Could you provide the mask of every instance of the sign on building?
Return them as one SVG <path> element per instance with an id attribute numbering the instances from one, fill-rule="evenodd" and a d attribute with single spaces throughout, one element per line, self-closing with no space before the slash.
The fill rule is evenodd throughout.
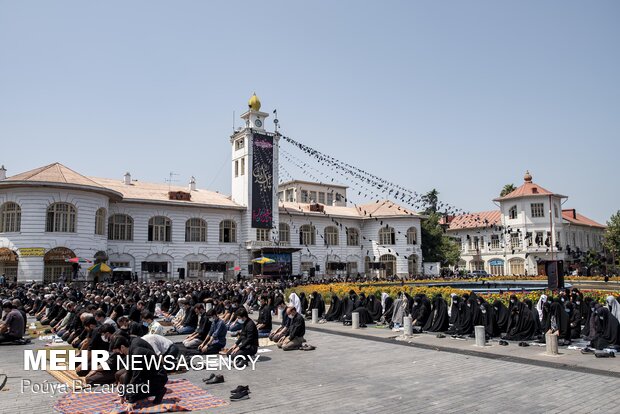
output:
<path id="1" fill-rule="evenodd" d="M 273 218 L 273 137 L 266 135 L 255 133 L 253 137 L 252 187 L 252 198 L 251 207 L 252 211 L 251 228 L 260 228 L 271 229 Z"/>

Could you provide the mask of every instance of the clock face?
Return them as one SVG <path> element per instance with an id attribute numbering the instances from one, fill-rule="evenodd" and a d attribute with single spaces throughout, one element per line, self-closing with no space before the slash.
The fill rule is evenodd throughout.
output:
<path id="1" fill-rule="evenodd" d="M 254 125 L 258 128 L 262 127 L 262 121 L 260 119 L 256 119 L 254 122 Z"/>

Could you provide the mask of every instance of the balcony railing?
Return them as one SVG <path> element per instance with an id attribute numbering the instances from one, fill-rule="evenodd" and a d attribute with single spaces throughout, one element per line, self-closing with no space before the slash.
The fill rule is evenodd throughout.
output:
<path id="1" fill-rule="evenodd" d="M 258 249 L 268 247 L 290 247 L 290 242 L 285 242 L 279 241 L 281 242 L 267 241 L 246 241 L 245 244 L 246 249 L 252 250 L 253 249 Z"/>

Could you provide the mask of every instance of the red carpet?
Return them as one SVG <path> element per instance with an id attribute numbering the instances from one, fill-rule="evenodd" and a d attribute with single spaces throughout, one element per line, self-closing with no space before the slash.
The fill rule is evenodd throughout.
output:
<path id="1" fill-rule="evenodd" d="M 169 380 L 166 386 L 168 390 L 161 404 L 156 406 L 152 404 L 153 397 L 141 401 L 135 405 L 131 413 L 158 413 L 202 410 L 227 405 L 226 401 L 217 398 L 209 394 L 203 389 L 193 384 L 186 379 L 179 379 L 175 380 Z M 63 414 L 115 414 L 128 413 L 120 403 L 120 397 L 115 393 L 89 393 L 77 392 L 63 395 L 54 406 L 55 410 Z"/>

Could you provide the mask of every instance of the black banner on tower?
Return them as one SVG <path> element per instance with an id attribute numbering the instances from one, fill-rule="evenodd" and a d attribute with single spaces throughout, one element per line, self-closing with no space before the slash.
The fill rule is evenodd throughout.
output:
<path id="1" fill-rule="evenodd" d="M 252 200 L 251 204 L 252 214 L 252 228 L 262 228 L 271 229 L 273 217 L 273 137 L 266 135 L 254 133 L 253 138 L 252 186 Z"/>

